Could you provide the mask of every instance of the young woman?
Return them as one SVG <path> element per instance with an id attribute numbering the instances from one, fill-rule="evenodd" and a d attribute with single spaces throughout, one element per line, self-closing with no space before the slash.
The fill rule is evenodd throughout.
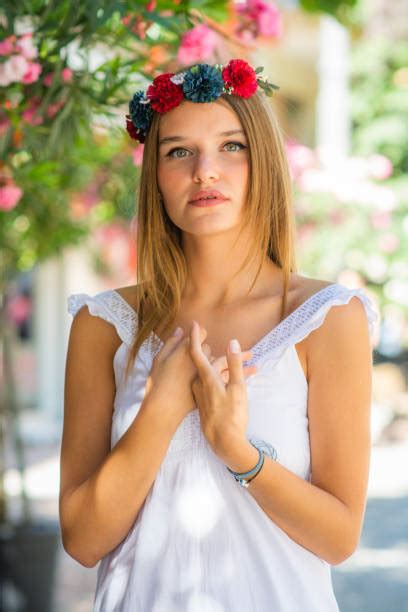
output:
<path id="1" fill-rule="evenodd" d="M 130 105 L 128 132 L 145 144 L 138 200 L 138 284 L 95 294 L 75 294 L 69 297 L 69 310 L 74 316 L 67 353 L 64 426 L 61 453 L 60 520 L 65 551 L 87 568 L 99 564 L 94 610 L 108 612 L 323 612 L 338 610 L 329 568 L 351 556 L 359 541 L 365 509 L 370 449 L 371 352 L 370 333 L 376 315 L 364 291 L 296 274 L 293 208 L 289 174 L 281 133 L 265 94 L 272 86 L 242 60 L 231 60 L 227 66 L 196 65 L 180 73 L 159 75 L 145 93 L 137 91 Z"/>

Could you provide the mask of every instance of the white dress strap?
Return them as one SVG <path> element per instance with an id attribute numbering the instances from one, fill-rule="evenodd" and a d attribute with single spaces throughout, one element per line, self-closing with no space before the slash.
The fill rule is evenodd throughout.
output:
<path id="1" fill-rule="evenodd" d="M 72 294 L 68 298 L 68 312 L 74 317 L 82 306 L 87 305 L 91 315 L 98 316 L 114 326 L 122 342 L 130 346 L 134 340 L 137 328 L 137 314 L 120 294 L 114 290 L 105 290 L 93 296 L 83 293 Z"/>
<path id="2" fill-rule="evenodd" d="M 311 296 L 267 334 L 252 348 L 253 356 L 248 363 L 255 362 L 267 355 L 278 359 L 288 347 L 297 343 L 304 339 L 314 330 L 322 325 L 328 312 L 332 306 L 347 304 L 353 296 L 357 296 L 363 303 L 368 321 L 370 337 L 374 331 L 375 323 L 379 317 L 371 301 L 362 288 L 351 289 L 339 283 L 333 283 L 326 286 Z"/>

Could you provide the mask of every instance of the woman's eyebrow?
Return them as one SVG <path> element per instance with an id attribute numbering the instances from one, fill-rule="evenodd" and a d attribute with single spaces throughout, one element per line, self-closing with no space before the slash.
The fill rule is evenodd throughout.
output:
<path id="1" fill-rule="evenodd" d="M 159 146 L 171 142 L 179 142 L 187 139 L 187 137 L 181 136 L 168 136 L 168 137 L 161 138 L 159 142 Z M 217 136 L 230 136 L 234 134 L 238 134 L 239 133 L 244 135 L 244 131 L 241 129 L 236 129 L 234 130 L 230 130 L 218 133 Z"/>

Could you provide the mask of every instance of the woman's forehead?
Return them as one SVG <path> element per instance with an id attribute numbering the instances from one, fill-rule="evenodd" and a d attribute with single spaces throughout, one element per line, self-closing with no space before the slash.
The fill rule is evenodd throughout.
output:
<path id="1" fill-rule="evenodd" d="M 198 103 L 187 101 L 182 102 L 179 106 L 166 113 L 160 118 L 159 129 L 159 133 L 160 137 L 182 133 L 185 135 L 190 131 L 205 131 L 211 133 L 218 133 L 222 131 L 242 129 L 242 126 L 238 116 L 230 106 L 225 101 L 216 100 L 218 101 L 207 103 Z"/>

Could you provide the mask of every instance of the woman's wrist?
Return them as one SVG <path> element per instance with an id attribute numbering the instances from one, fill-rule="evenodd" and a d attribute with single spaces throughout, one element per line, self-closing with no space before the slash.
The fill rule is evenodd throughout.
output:
<path id="1" fill-rule="evenodd" d="M 173 435 L 179 426 L 179 420 L 176 413 L 172 411 L 155 397 L 154 394 L 149 393 L 145 395 L 140 408 L 140 411 L 150 415 L 151 418 L 156 420 L 159 428 L 164 429 Z"/>
<path id="2" fill-rule="evenodd" d="M 259 452 L 246 438 L 232 445 L 229 454 L 228 459 L 224 462 L 229 469 L 238 473 L 245 473 L 253 469 L 259 461 Z"/>

